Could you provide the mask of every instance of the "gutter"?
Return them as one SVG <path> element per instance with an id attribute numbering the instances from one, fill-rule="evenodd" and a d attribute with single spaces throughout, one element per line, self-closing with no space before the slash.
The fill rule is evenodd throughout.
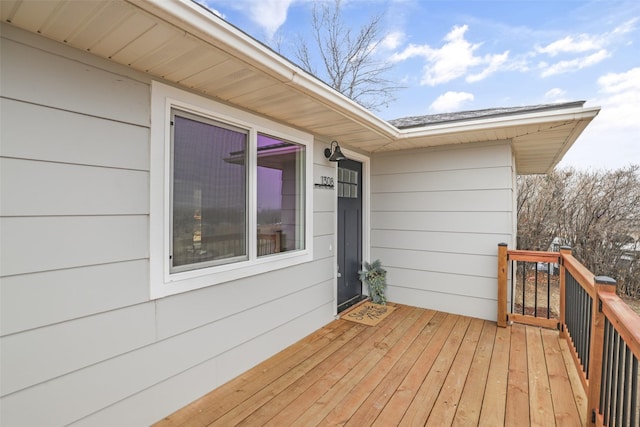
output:
<path id="1" fill-rule="evenodd" d="M 237 59 L 286 85 L 290 86 L 320 103 L 337 113 L 348 118 L 391 142 L 399 137 L 399 132 L 397 128 L 335 90 L 323 82 L 287 60 L 267 47 L 198 4 L 190 0 L 125 0 L 131 4 L 190 34 L 213 47 L 224 51 Z"/>
<path id="2" fill-rule="evenodd" d="M 509 127 L 561 121 L 591 121 L 600 111 L 599 107 L 583 108 L 582 106 L 538 111 L 529 113 L 465 119 L 452 122 L 431 124 L 409 128 L 399 129 L 343 95 L 253 38 L 214 14 L 209 10 L 191 0 L 124 0 L 135 6 L 208 44 L 216 49 L 220 49 L 246 64 L 250 68 L 256 69 L 316 101 L 325 107 L 375 133 L 388 141 L 385 146 L 392 145 L 396 142 L 444 134 L 470 132 L 504 126 Z M 567 141 L 575 139 L 572 135 Z"/>
<path id="3" fill-rule="evenodd" d="M 457 121 L 453 122 L 433 124 L 399 130 L 399 139 L 401 140 L 445 134 L 491 129 L 497 126 L 503 126 L 510 127 L 543 123 L 547 123 L 550 121 L 568 121 L 591 120 L 600 112 L 600 107 L 592 107 L 588 108 L 578 107 L 577 108 L 565 109 L 547 110 L 540 112 L 535 112 L 496 117 L 478 118 Z"/>

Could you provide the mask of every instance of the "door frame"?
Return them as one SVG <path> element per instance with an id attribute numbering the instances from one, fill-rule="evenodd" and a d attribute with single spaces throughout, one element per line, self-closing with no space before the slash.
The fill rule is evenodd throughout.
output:
<path id="1" fill-rule="evenodd" d="M 362 251 L 363 261 L 370 261 L 370 255 L 370 166 L 371 160 L 369 156 L 341 147 L 341 150 L 348 159 L 362 163 Z M 337 316 L 338 287 L 337 268 L 337 250 L 334 252 L 334 276 L 333 280 L 334 284 L 334 300 L 333 315 Z M 335 221 L 334 224 L 334 242 L 333 247 L 337 249 L 338 243 L 338 214 L 337 203 L 338 199 L 337 186 L 334 190 L 335 207 L 334 214 Z M 368 290 L 364 282 L 362 285 L 362 291 L 364 295 L 368 295 Z M 337 182 L 337 171 L 338 167 L 336 162 L 334 181 Z"/>

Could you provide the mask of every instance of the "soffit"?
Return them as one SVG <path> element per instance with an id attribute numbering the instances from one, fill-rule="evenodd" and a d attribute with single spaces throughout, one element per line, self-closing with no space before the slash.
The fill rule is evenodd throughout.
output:
<path id="1" fill-rule="evenodd" d="M 382 144 L 389 141 L 395 131 L 392 126 L 376 131 L 355 121 L 339 110 L 342 106 L 332 106 L 313 93 L 293 83 L 297 76 L 306 73 L 280 58 L 278 70 L 273 70 L 257 62 L 256 58 L 246 57 L 250 52 L 233 52 L 242 48 L 241 42 L 231 49 L 236 40 L 223 40 L 225 31 L 239 32 L 225 22 L 191 2 L 162 2 L 90 1 L 55 1 L 29 2 L 3 0 L 1 13 L 3 21 L 153 76 L 176 84 L 329 139 L 335 139 L 345 134 L 352 135 L 356 138 Z M 206 21 L 212 31 L 220 33 L 220 40 L 213 39 L 214 34 L 202 34 L 197 25 L 190 26 L 185 22 L 180 22 L 180 16 L 170 16 L 166 9 L 156 7 L 170 4 L 176 7 L 176 15 L 191 14 Z M 253 40 L 244 40 L 261 51 L 266 60 L 274 59 L 279 56 Z M 345 98 L 341 101 L 350 108 L 364 110 Z"/>
<path id="2" fill-rule="evenodd" d="M 402 129 L 401 137 L 385 146 L 378 148 L 378 152 L 400 150 L 442 145 L 471 143 L 476 142 L 510 140 L 515 155 L 516 169 L 519 174 L 548 173 L 555 167 L 578 137 L 599 111 L 599 107 L 587 108 L 577 107 L 540 113 L 536 112 L 516 115 L 506 118 L 472 120 L 406 129 Z"/>
<path id="3" fill-rule="evenodd" d="M 582 124 L 581 119 L 569 118 L 560 121 L 538 117 L 536 123 L 516 123 L 503 119 L 486 119 L 430 125 L 415 129 L 400 130 L 344 97 L 269 49 L 195 3 L 181 0 L 76 1 L 72 0 L 28 1 L 2 0 L 0 4 L 2 21 L 175 84 L 298 128 L 328 140 L 337 139 L 341 144 L 369 153 L 492 140 L 512 139 L 519 173 L 539 173 L 548 171 L 558 162 L 595 113 Z"/>

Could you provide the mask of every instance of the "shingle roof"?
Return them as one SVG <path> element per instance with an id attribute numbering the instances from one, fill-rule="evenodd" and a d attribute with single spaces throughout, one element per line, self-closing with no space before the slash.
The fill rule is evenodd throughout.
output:
<path id="1" fill-rule="evenodd" d="M 577 107 L 582 107 L 586 101 L 575 101 L 573 102 L 546 104 L 528 106 L 497 108 L 457 112 L 418 116 L 414 116 L 390 120 L 389 123 L 400 129 L 422 126 L 441 123 L 488 118 L 543 111 Z"/>

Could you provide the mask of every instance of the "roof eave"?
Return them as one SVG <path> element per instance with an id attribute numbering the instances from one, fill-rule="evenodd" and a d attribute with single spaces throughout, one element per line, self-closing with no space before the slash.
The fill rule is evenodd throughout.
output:
<path id="1" fill-rule="evenodd" d="M 594 107 L 586 108 L 580 107 L 567 109 L 549 110 L 538 112 L 527 113 L 504 116 L 463 120 L 446 123 L 429 124 L 424 126 L 407 128 L 399 130 L 399 139 L 406 139 L 459 132 L 464 132 L 479 131 L 494 128 L 499 126 L 508 127 L 561 121 L 591 120 L 600 112 L 600 107 Z"/>
<path id="2" fill-rule="evenodd" d="M 318 101 L 332 110 L 389 140 L 397 138 L 398 130 L 392 125 L 332 88 L 275 52 L 236 28 L 222 19 L 216 19 L 215 15 L 190 0 L 126 0 L 138 7 L 199 38 L 203 41 L 224 50 L 235 58 L 288 85 Z"/>
<path id="3" fill-rule="evenodd" d="M 558 162 L 597 113 L 598 107 L 586 108 L 579 102 L 566 104 L 555 107 L 504 114 L 466 118 L 399 129 L 346 97 L 269 48 L 191 0 L 122 0 L 118 2 L 97 2 L 95 7 L 87 9 L 81 3 L 59 0 L 55 2 L 17 3 L 10 11 L 11 19 L 6 18 L 8 9 L 3 9 L 3 19 L 11 25 L 49 38 L 125 66 L 137 71 L 256 113 L 313 134 L 319 139 L 344 138 L 339 142 L 356 150 L 369 153 L 431 147 L 440 145 L 511 139 L 518 165 L 518 144 L 528 165 L 535 164 L 535 168 L 522 169 L 546 171 Z M 91 22 L 100 19 L 100 25 L 86 27 L 87 33 L 71 32 L 78 21 Z M 128 33 L 119 33 L 121 24 L 131 18 L 139 27 L 128 26 Z M 157 28 L 159 37 L 146 36 Z M 170 46 L 168 58 L 164 58 L 165 46 Z M 538 152 L 544 154 L 542 160 L 535 157 Z M 228 70 L 228 74 L 216 74 L 220 70 Z M 246 87 L 252 81 L 256 82 L 254 87 Z M 184 56 L 180 47 L 190 53 Z M 185 56 L 186 62 L 176 65 Z M 32 13 L 38 8 L 43 13 Z M 118 37 L 107 37 L 117 32 Z"/>

